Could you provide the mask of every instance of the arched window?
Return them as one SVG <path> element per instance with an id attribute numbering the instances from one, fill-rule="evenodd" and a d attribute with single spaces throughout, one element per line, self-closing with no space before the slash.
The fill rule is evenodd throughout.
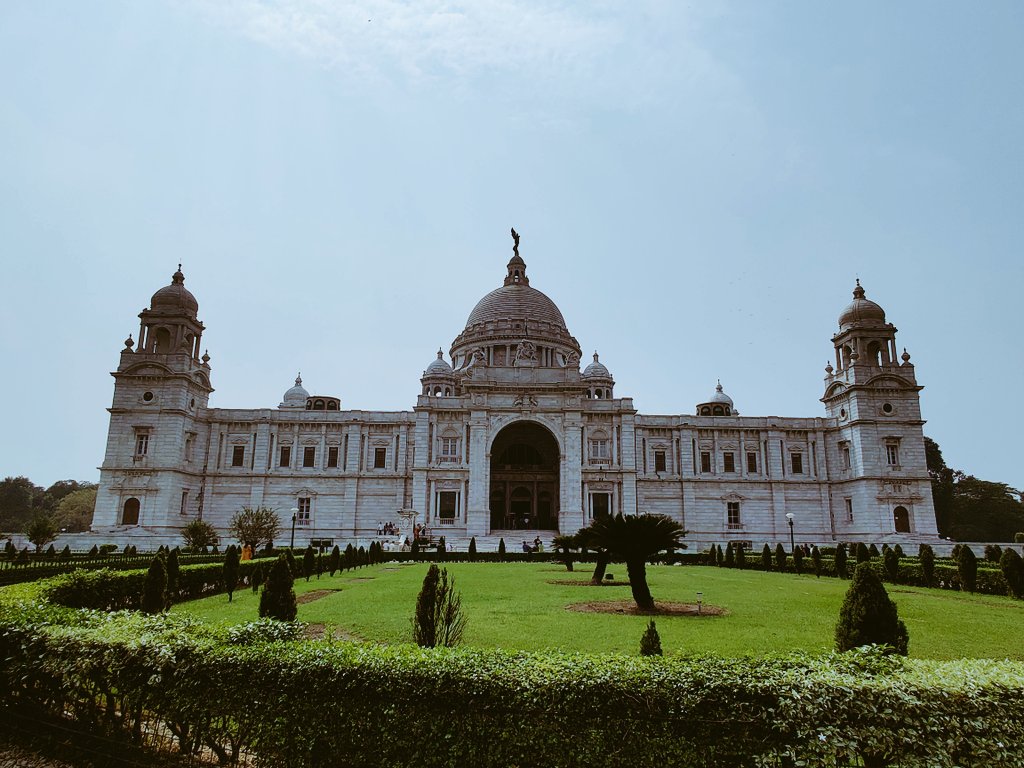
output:
<path id="1" fill-rule="evenodd" d="M 713 415 L 718 416 L 725 415 L 724 410 L 722 406 L 716 405 L 713 409 Z"/>
<path id="2" fill-rule="evenodd" d="M 170 332 L 165 328 L 158 328 L 154 337 L 154 346 L 153 351 L 157 353 L 171 353 L 171 341 Z"/>
<path id="3" fill-rule="evenodd" d="M 908 510 L 902 506 L 898 506 L 893 510 L 894 528 L 897 533 L 910 533 L 910 523 Z"/>
<path id="4" fill-rule="evenodd" d="M 711 415 L 711 408 L 708 406 L 703 406 L 700 411 L 700 415 L 705 415 L 703 416 Z"/>
<path id="5" fill-rule="evenodd" d="M 872 365 L 880 367 L 883 361 L 882 358 L 882 351 L 878 341 L 873 341 L 868 344 L 867 351 L 867 355 Z"/>
<path id="6" fill-rule="evenodd" d="M 122 518 L 121 525 L 138 525 L 140 512 L 140 502 L 138 498 L 133 497 L 126 500 L 123 507 Z"/>
<path id="7" fill-rule="evenodd" d="M 326 410 L 331 411 L 337 411 L 339 406 L 338 401 L 334 400 L 328 400 L 326 404 Z"/>
<path id="8" fill-rule="evenodd" d="M 321 399 L 316 399 L 313 404 L 313 410 L 325 410 L 325 402 Z"/>
<path id="9" fill-rule="evenodd" d="M 435 386 L 433 394 L 435 395 L 433 396 L 440 396 L 442 393 L 442 388 L 439 386 Z"/>

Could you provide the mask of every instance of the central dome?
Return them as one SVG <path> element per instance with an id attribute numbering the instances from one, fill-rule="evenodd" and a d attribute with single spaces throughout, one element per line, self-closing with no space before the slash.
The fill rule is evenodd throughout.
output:
<path id="1" fill-rule="evenodd" d="M 490 321 L 510 320 L 539 321 L 565 328 L 564 318 L 554 302 L 542 292 L 527 285 L 519 284 L 503 285 L 503 286 L 485 295 L 477 304 L 469 315 L 466 325 L 469 326 Z"/>

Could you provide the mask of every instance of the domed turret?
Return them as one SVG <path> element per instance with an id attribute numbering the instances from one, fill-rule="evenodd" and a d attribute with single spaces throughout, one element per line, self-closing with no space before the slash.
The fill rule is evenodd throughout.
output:
<path id="1" fill-rule="evenodd" d="M 864 366 L 875 368 L 896 364 L 895 329 L 886 319 L 885 312 L 880 305 L 867 299 L 858 278 L 853 294 L 853 301 L 844 309 L 839 318 L 840 329 L 833 339 L 836 350 L 836 370 L 841 372 L 853 366 Z"/>
<path id="2" fill-rule="evenodd" d="M 611 374 L 606 366 L 600 362 L 598 353 L 594 351 L 593 360 L 584 370 L 581 378 L 585 380 L 588 387 L 586 396 L 591 399 L 612 399 L 614 382 Z"/>
<path id="3" fill-rule="evenodd" d="M 725 393 L 719 379 L 714 393 L 707 401 L 697 405 L 697 414 L 704 416 L 729 416 L 738 415 L 738 411 L 735 410 L 733 400 Z"/>
<path id="4" fill-rule="evenodd" d="M 870 326 L 884 326 L 886 322 L 885 312 L 881 306 L 865 297 L 865 292 L 858 279 L 853 294 L 853 300 L 842 312 L 839 317 L 840 332 L 847 330 L 855 325 Z"/>
<path id="5" fill-rule="evenodd" d="M 279 409 L 286 409 L 305 410 L 307 401 L 309 397 L 309 393 L 302 385 L 301 373 L 295 379 L 294 386 L 288 389 L 284 394 L 282 401 L 279 405 Z"/>
<path id="6" fill-rule="evenodd" d="M 199 360 L 201 337 L 205 326 L 197 320 L 198 303 L 193 294 L 184 287 L 184 277 L 179 264 L 170 284 L 158 290 L 152 295 L 149 308 L 144 309 L 139 315 L 141 322 L 136 353 L 170 355 L 188 354 L 197 364 Z"/>
<path id="7" fill-rule="evenodd" d="M 455 378 L 453 370 L 443 357 L 443 351 L 439 348 L 437 352 L 437 356 L 425 369 L 421 378 L 422 395 L 449 396 L 456 394 L 455 387 Z"/>
<path id="8" fill-rule="evenodd" d="M 183 312 L 194 318 L 198 312 L 198 303 L 193 294 L 184 287 L 184 277 L 179 263 L 178 270 L 173 274 L 171 284 L 158 290 L 151 298 L 151 310 L 156 311 L 179 313 Z"/>

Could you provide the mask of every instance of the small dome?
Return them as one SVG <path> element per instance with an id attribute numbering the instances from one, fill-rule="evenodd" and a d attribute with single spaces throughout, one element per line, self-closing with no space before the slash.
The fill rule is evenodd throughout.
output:
<path id="1" fill-rule="evenodd" d="M 708 402 L 713 403 L 719 403 L 728 405 L 731 408 L 734 404 L 732 399 L 728 395 L 724 393 L 720 380 L 716 386 L 716 391 L 711 397 Z"/>
<path id="2" fill-rule="evenodd" d="M 450 375 L 454 372 L 451 367 L 443 358 L 443 352 L 439 348 L 436 359 L 429 364 L 424 372 L 424 376 L 439 375 Z"/>
<path id="3" fill-rule="evenodd" d="M 287 390 L 284 395 L 279 407 L 296 407 L 305 409 L 309 393 L 302 385 L 301 375 L 297 375 L 294 386 Z"/>
<path id="4" fill-rule="evenodd" d="M 613 378 L 606 366 L 599 361 L 598 353 L 595 351 L 593 358 L 593 362 L 586 367 L 582 374 L 582 378 L 603 378 L 608 379 Z"/>
<path id="5" fill-rule="evenodd" d="M 160 289 L 151 298 L 151 309 L 172 312 L 179 312 L 183 311 L 194 316 L 198 311 L 198 303 L 193 294 L 184 287 L 184 277 L 179 264 L 178 269 L 173 275 L 171 284 Z"/>
<path id="6" fill-rule="evenodd" d="M 844 309 L 839 318 L 840 331 L 845 330 L 855 324 L 878 325 L 886 325 L 885 313 L 881 306 L 876 303 L 865 298 L 865 292 L 858 279 L 853 294 L 853 301 Z"/>

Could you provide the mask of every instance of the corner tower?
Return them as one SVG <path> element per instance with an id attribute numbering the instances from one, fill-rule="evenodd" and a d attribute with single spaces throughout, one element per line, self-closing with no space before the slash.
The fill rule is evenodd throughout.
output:
<path id="1" fill-rule="evenodd" d="M 208 432 L 203 420 L 211 391 L 209 356 L 200 354 L 203 325 L 198 319 L 198 301 L 184 286 L 184 276 L 179 266 L 170 283 L 153 294 L 149 307 L 141 311 L 138 344 L 129 336 L 121 353 L 118 368 L 112 374 L 115 382 L 106 449 L 92 527 L 93 531 L 128 532 L 135 526 L 144 527 L 148 534 L 181 527 L 187 520 L 202 515 L 203 478 Z"/>

